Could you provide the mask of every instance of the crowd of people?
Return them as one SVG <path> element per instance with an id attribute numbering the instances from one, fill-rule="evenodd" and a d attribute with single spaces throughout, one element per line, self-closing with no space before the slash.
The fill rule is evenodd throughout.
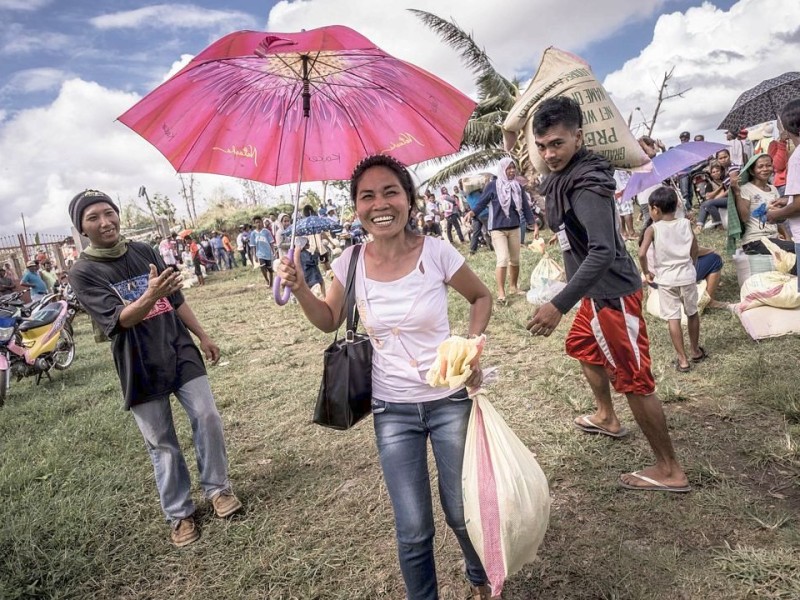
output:
<path id="1" fill-rule="evenodd" d="M 605 159 L 585 148 L 580 105 L 568 97 L 544 100 L 533 114 L 536 151 L 551 171 L 539 188 L 519 178 L 513 159 L 503 159 L 484 185 L 465 191 L 464 185 L 427 192 L 422 207 L 410 172 L 394 158 L 383 154 L 366 157 L 355 168 L 350 181 L 351 207 L 370 244 L 341 243 L 337 259 L 328 233 L 295 237 L 294 256 L 289 255 L 291 216 L 272 214 L 241 225 L 234 240 L 224 232 L 159 240 L 156 246 L 126 240 L 119 234 L 119 209 L 105 193 L 89 189 L 73 198 L 69 210 L 74 225 L 91 243 L 69 272 L 70 283 L 89 314 L 110 338 L 126 408 L 132 412 L 150 454 L 162 507 L 175 546 L 186 546 L 199 538 L 187 469 L 174 428 L 168 396 L 174 393 L 190 418 L 203 491 L 219 517 L 228 517 L 242 508 L 228 476 L 224 436 L 201 354 L 216 363 L 220 351 L 194 315 L 181 292 L 180 262 L 191 261 L 196 267 L 226 269 L 250 266 L 260 269 L 268 287 L 278 275 L 312 325 L 331 333 L 343 324 L 347 274 L 354 260 L 356 306 L 373 346 L 372 409 L 379 458 L 394 513 L 399 563 L 409 599 L 438 598 L 434 553 L 434 523 L 427 455 L 429 440 L 438 470 L 439 494 L 446 519 L 462 549 L 466 575 L 476 599 L 491 598 L 487 575 L 466 531 L 461 486 L 463 457 L 471 404 L 468 390 L 481 385 L 483 375 L 477 358 L 467 384 L 456 390 L 429 387 L 425 378 L 450 330 L 447 288 L 453 288 L 470 306 L 466 337 L 483 336 L 495 305 L 506 306 L 508 294 L 519 293 L 520 246 L 527 232 L 549 227 L 562 254 L 568 283 L 550 301 L 536 307 L 526 327 L 532 336 L 551 336 L 566 314 L 578 307 L 566 337 L 565 354 L 577 360 L 595 401 L 595 412 L 574 418 L 573 426 L 582 433 L 620 439 L 630 434 L 613 407 L 611 389 L 623 394 L 652 451 L 654 464 L 619 475 L 618 486 L 635 491 L 686 493 L 692 488 L 672 445 L 652 370 L 647 329 L 643 314 L 643 286 L 653 286 L 676 353 L 675 368 L 682 373 L 710 357 L 702 343 L 697 282 L 704 281 L 713 303 L 723 258 L 697 241 L 706 229 L 723 226 L 723 210 L 727 212 L 728 232 L 745 253 L 767 253 L 765 238 L 794 253 L 790 235 L 800 241 L 800 203 L 795 207 L 790 197 L 800 193 L 800 156 L 786 145 L 800 143 L 800 100 L 783 109 L 781 136 L 751 149 L 738 134 L 702 168 L 640 193 L 633 203 L 623 202 L 619 191 L 624 182 Z M 495 298 L 467 263 L 482 243 L 495 252 Z M 657 140 L 644 136 L 639 144 L 650 157 L 665 149 Z M 637 242 L 640 272 L 625 242 Z M 640 205 L 641 231 L 634 230 L 635 203 Z M 681 315 L 687 316 L 688 350 L 684 343 Z M 544 212 L 531 197 L 540 194 L 547 199 Z M 308 205 L 303 218 L 315 216 Z"/>

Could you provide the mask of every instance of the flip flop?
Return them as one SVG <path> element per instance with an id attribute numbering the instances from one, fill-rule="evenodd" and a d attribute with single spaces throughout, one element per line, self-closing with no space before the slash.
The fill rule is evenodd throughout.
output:
<path id="1" fill-rule="evenodd" d="M 502 297 L 504 298 L 497 298 L 495 302 L 496 302 L 497 305 L 502 306 L 506 306 L 508 305 L 508 301 L 506 297 Z"/>
<path id="2" fill-rule="evenodd" d="M 701 355 L 697 357 L 692 357 L 691 360 L 694 363 L 698 363 L 703 361 L 710 357 L 709 356 L 705 350 L 701 345 L 699 348 L 701 352 Z"/>
<path id="3" fill-rule="evenodd" d="M 615 439 L 619 439 L 627 436 L 629 432 L 627 428 L 623 426 L 618 432 L 612 432 L 594 423 L 589 419 L 589 415 L 584 415 L 573 421 L 573 425 L 578 429 L 587 434 L 598 434 L 607 436 Z"/>
<path id="4" fill-rule="evenodd" d="M 691 371 L 691 365 L 682 366 L 679 360 L 675 358 L 674 364 L 677 371 L 683 373 L 687 373 Z"/>
<path id="5" fill-rule="evenodd" d="M 677 493 L 683 493 L 690 492 L 692 488 L 688 485 L 684 486 L 670 486 L 648 477 L 641 474 L 641 471 L 628 473 L 628 474 L 646 483 L 648 485 L 631 485 L 626 483 L 620 475 L 618 482 L 619 486 L 625 489 L 637 491 L 657 491 Z"/>

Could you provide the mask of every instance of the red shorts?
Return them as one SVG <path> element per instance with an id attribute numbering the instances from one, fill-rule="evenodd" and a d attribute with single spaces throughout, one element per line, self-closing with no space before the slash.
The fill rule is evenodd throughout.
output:
<path id="1" fill-rule="evenodd" d="M 621 298 L 603 300 L 583 299 L 565 342 L 567 354 L 583 362 L 604 367 L 615 390 L 620 393 L 627 394 L 649 395 L 655 392 L 655 383 L 651 368 L 649 345 L 645 322 L 642 316 L 642 290 Z"/>

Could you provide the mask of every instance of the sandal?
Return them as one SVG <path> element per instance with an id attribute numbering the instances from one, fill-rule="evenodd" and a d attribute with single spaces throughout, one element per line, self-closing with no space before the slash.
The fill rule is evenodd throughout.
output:
<path id="1" fill-rule="evenodd" d="M 495 303 L 499 306 L 503 306 L 504 307 L 508 305 L 508 301 L 506 297 L 502 297 L 504 298 L 497 298 Z"/>
<path id="2" fill-rule="evenodd" d="M 709 356 L 705 350 L 701 345 L 699 348 L 701 352 L 700 356 L 696 357 L 692 357 L 691 360 L 694 363 L 698 363 L 703 361 L 710 357 Z"/>
<path id="3" fill-rule="evenodd" d="M 674 364 L 677 371 L 681 373 L 687 373 L 691 371 L 691 365 L 682 366 L 680 363 L 679 359 L 675 359 Z"/>

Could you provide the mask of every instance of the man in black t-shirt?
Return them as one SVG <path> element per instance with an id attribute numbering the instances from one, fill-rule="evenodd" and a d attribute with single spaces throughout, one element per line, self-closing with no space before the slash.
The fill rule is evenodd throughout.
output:
<path id="1" fill-rule="evenodd" d="M 548 226 L 555 231 L 562 251 L 568 283 L 562 291 L 536 311 L 527 327 L 533 335 L 549 336 L 566 313 L 580 301 L 580 305 L 566 340 L 567 354 L 579 360 L 598 407 L 594 414 L 578 417 L 573 424 L 583 432 L 618 438 L 627 435 L 614 410 L 610 390 L 611 383 L 617 392 L 625 394 L 632 412 L 655 454 L 655 464 L 642 470 L 621 475 L 618 484 L 627 489 L 675 492 L 690 491 L 686 476 L 676 459 L 652 373 L 646 327 L 642 312 L 641 278 L 619 232 L 614 195 L 616 186 L 610 162 L 583 147 L 581 107 L 571 98 L 557 97 L 543 101 L 534 113 L 533 128 L 537 150 L 551 171 L 544 183 Z"/>
<path id="2" fill-rule="evenodd" d="M 179 269 L 166 267 L 160 255 L 146 244 L 126 241 L 119 233 L 119 210 L 107 194 L 94 190 L 87 190 L 74 197 L 68 208 L 74 227 L 90 239 L 90 245 L 70 269 L 69 280 L 80 303 L 112 342 L 112 353 L 123 391 L 125 409 L 130 410 L 144 438 L 154 467 L 156 483 L 165 517 L 172 527 L 171 540 L 178 547 L 188 545 L 200 537 L 195 523 L 189 472 L 180 448 L 173 422 L 169 395 L 174 394 L 189 415 L 202 488 L 219 518 L 228 516 L 241 509 L 241 503 L 231 491 L 221 419 L 215 405 L 202 357 L 189 332 L 196 334 L 205 357 L 215 364 L 219 358 L 219 349 L 205 332 L 181 293 L 182 279 Z"/>

